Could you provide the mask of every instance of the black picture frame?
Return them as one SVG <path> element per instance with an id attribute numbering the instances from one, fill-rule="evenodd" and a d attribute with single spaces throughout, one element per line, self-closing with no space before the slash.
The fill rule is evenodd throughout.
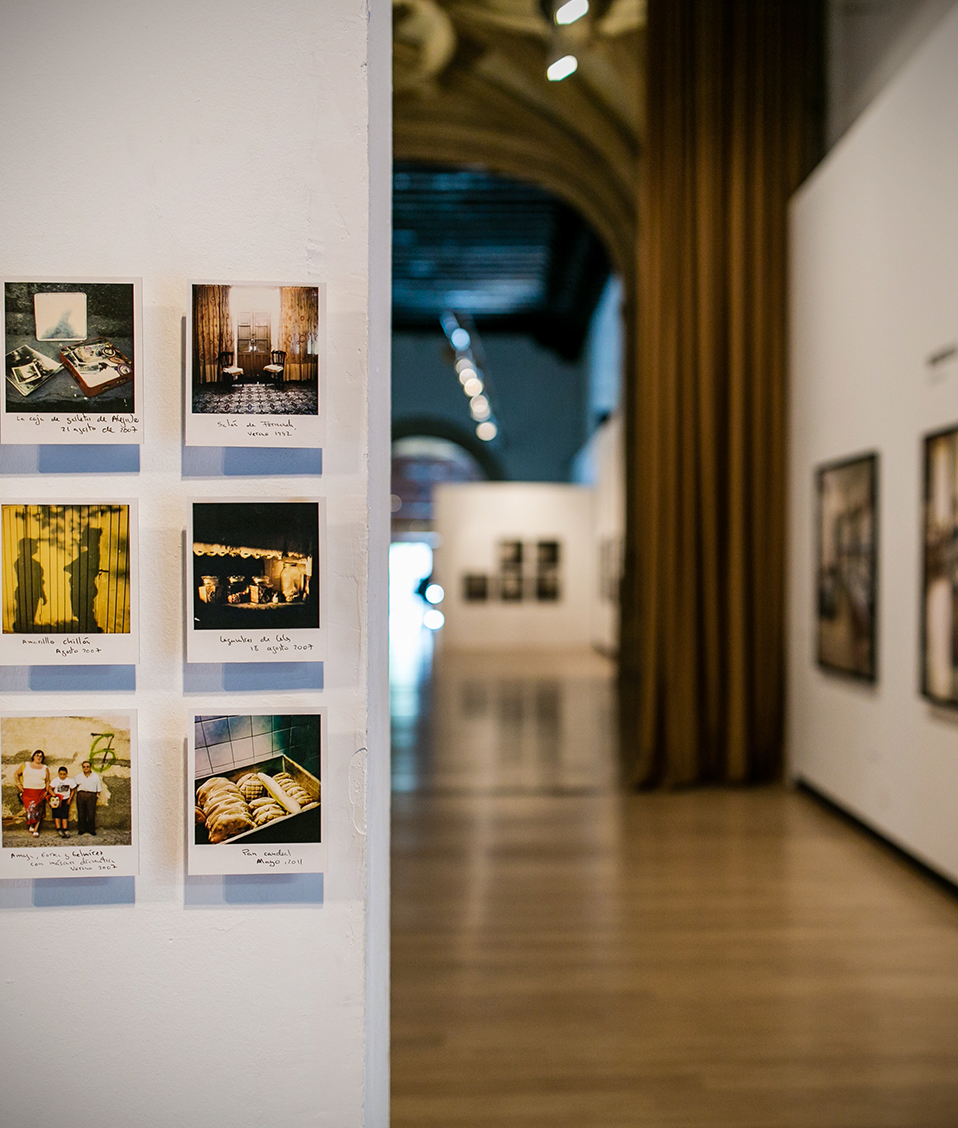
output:
<path id="1" fill-rule="evenodd" d="M 935 704 L 952 708 L 958 707 L 958 423 L 923 436 L 921 616 L 920 621 L 920 691 L 924 697 Z"/>
<path id="2" fill-rule="evenodd" d="M 877 627 L 878 591 L 878 492 L 879 454 L 873 451 L 822 464 L 815 469 L 817 501 L 815 583 L 816 656 L 819 668 L 870 683 L 878 681 L 878 631 Z"/>

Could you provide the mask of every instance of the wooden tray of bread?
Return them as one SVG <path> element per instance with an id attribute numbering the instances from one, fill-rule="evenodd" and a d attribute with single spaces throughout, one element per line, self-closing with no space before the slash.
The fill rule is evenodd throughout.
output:
<path id="1" fill-rule="evenodd" d="M 194 784 L 195 820 L 195 842 L 199 845 L 253 841 L 260 843 L 320 842 L 321 835 L 320 781 L 295 761 L 284 755 L 277 755 L 249 766 L 197 779 Z"/>

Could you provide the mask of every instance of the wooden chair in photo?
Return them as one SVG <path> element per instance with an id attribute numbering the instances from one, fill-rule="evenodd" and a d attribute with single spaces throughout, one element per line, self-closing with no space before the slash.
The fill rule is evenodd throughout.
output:
<path id="1" fill-rule="evenodd" d="M 243 369 L 233 364 L 234 355 L 232 351 L 224 351 L 219 354 L 219 380 L 229 386 L 230 386 L 243 376 Z"/>
<path id="2" fill-rule="evenodd" d="M 273 383 L 278 384 L 283 382 L 285 366 L 286 352 L 281 350 L 272 350 L 270 354 L 271 363 L 263 367 L 263 372 Z"/>

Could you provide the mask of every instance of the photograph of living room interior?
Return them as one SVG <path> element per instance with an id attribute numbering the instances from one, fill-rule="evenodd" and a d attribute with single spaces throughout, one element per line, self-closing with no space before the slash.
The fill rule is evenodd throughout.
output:
<path id="1" fill-rule="evenodd" d="M 307 286 L 264 286 L 195 283 L 192 287 L 192 366 L 193 380 L 192 411 L 201 414 L 265 414 L 315 415 L 318 410 L 318 385 L 320 334 L 318 288 Z"/>

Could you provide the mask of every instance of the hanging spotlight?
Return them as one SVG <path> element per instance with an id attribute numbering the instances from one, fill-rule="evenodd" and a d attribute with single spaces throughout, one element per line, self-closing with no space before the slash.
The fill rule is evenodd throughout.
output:
<path id="1" fill-rule="evenodd" d="M 587 14 L 589 10 L 589 0 L 568 0 L 556 8 L 554 16 L 555 23 L 561 26 L 572 24 Z"/>
<path id="2" fill-rule="evenodd" d="M 486 421 L 478 424 L 476 430 L 476 434 L 479 439 L 483 441 L 490 441 L 496 438 L 498 431 L 496 424 L 490 421 Z"/>
<path id="3" fill-rule="evenodd" d="M 578 66 L 577 58 L 571 54 L 566 54 L 552 62 L 547 68 L 546 75 L 548 80 L 552 82 L 560 81 L 568 77 L 575 72 Z"/>
<path id="4" fill-rule="evenodd" d="M 487 398 L 482 395 L 476 395 L 470 401 L 470 410 L 474 419 L 481 420 L 485 420 L 489 418 L 491 414 L 490 406 Z"/>
<path id="5" fill-rule="evenodd" d="M 471 398 L 480 395 L 483 391 L 484 386 L 481 380 L 476 376 L 465 381 L 463 387 L 465 394 Z"/>

